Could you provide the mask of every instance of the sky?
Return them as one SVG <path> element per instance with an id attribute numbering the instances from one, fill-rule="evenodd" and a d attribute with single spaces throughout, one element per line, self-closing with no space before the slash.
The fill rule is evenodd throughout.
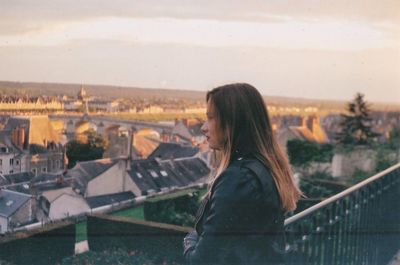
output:
<path id="1" fill-rule="evenodd" d="M 368 101 L 400 103 L 400 1 L 396 0 L 319 0 L 248 0 L 244 1 L 228 0 L 146 0 L 142 1 L 126 0 L 87 0 L 83 1 L 65 0 L 0 0 L 0 80 L 112 85 L 151 88 L 165 88 L 206 91 L 223 84 L 235 82 L 247 82 L 258 88 L 263 95 L 342 100 L 349 100 L 358 92 L 364 93 Z"/>

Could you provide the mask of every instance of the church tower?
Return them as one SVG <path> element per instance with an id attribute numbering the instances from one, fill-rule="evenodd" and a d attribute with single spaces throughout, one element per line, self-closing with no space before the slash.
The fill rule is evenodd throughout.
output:
<path id="1" fill-rule="evenodd" d="M 83 85 L 82 84 L 80 90 L 77 95 L 78 100 L 82 101 L 83 105 L 84 103 L 85 110 L 85 114 L 88 114 L 89 113 L 88 104 L 89 96 L 87 94 L 86 90 L 85 90 Z"/>

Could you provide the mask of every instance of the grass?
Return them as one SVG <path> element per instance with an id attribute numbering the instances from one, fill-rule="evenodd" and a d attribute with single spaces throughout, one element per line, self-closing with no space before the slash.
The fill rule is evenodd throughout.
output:
<path id="1" fill-rule="evenodd" d="M 132 208 L 120 211 L 115 212 L 110 215 L 116 216 L 127 217 L 136 219 L 141 220 L 145 220 L 144 215 L 144 211 L 143 206 L 139 206 L 139 207 Z"/>

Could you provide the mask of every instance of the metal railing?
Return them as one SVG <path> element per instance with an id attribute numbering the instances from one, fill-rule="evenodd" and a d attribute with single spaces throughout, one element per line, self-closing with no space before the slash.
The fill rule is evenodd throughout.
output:
<path id="1" fill-rule="evenodd" d="M 287 243 L 286 249 L 288 253 L 287 258 L 287 264 L 387 264 L 400 248 L 400 164 L 396 165 L 349 188 L 285 220 L 286 237 Z"/>

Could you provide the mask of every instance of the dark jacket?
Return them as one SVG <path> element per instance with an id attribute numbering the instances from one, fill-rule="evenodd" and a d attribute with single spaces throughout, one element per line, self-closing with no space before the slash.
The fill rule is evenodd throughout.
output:
<path id="1" fill-rule="evenodd" d="M 240 157 L 232 161 L 226 170 L 219 176 L 214 185 L 210 196 L 204 200 L 199 210 L 194 231 L 188 234 L 184 241 L 184 254 L 187 264 L 283 264 L 284 235 L 283 228 L 284 214 L 281 208 L 280 199 L 273 179 L 270 172 L 262 163 L 255 159 L 245 159 Z"/>

